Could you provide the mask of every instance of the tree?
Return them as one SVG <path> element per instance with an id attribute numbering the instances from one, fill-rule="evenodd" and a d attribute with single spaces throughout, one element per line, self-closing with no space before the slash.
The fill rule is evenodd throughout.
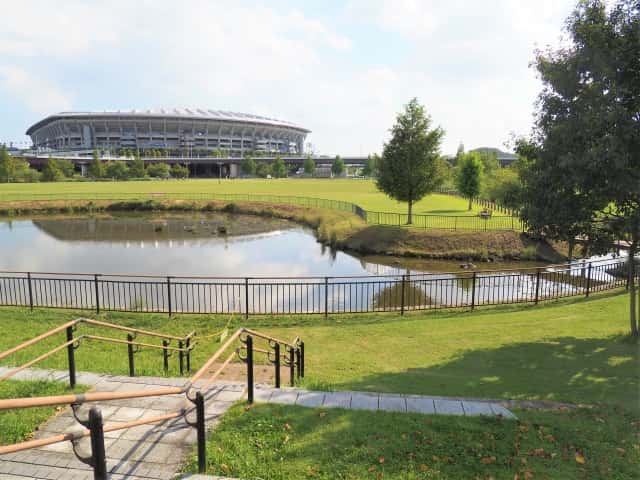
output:
<path id="1" fill-rule="evenodd" d="M 142 160 L 137 152 L 135 152 L 133 159 L 130 165 L 129 172 L 129 176 L 132 178 L 145 178 L 145 168 L 144 161 Z"/>
<path id="2" fill-rule="evenodd" d="M 313 159 L 309 154 L 305 159 L 303 165 L 305 175 L 306 174 L 312 176 L 314 175 L 316 167 L 315 161 Z"/>
<path id="3" fill-rule="evenodd" d="M 97 150 L 93 150 L 92 155 L 92 160 L 89 166 L 88 172 L 90 177 L 95 178 L 103 178 L 105 175 L 105 167 L 103 162 L 99 158 L 99 154 Z"/>
<path id="4" fill-rule="evenodd" d="M 246 156 L 242 161 L 241 166 L 241 170 L 244 175 L 255 175 L 256 171 L 256 163 L 251 156 Z"/>
<path id="5" fill-rule="evenodd" d="M 0 182 L 9 182 L 14 180 L 15 172 L 15 161 L 13 157 L 9 154 L 5 144 L 0 147 Z"/>
<path id="6" fill-rule="evenodd" d="M 408 206 L 408 224 L 412 224 L 412 205 L 439 187 L 443 181 L 439 159 L 439 150 L 444 131 L 439 127 L 431 128 L 431 118 L 427 115 L 423 106 L 418 103 L 417 99 L 413 98 L 405 107 L 405 111 L 397 115 L 396 122 L 391 131 L 392 136 L 389 142 L 384 145 L 382 157 L 378 163 L 378 175 L 376 183 L 379 189 L 398 201 L 407 202 Z"/>
<path id="7" fill-rule="evenodd" d="M 106 173 L 106 177 L 118 180 L 126 180 L 129 176 L 129 168 L 125 162 L 117 160 L 118 161 L 112 161 L 107 164 L 105 169 Z"/>
<path id="8" fill-rule="evenodd" d="M 490 176 L 501 167 L 498 161 L 496 151 L 488 149 L 479 149 L 478 154 L 483 166 L 483 171 L 485 175 Z"/>
<path id="9" fill-rule="evenodd" d="M 263 178 L 265 178 L 269 175 L 271 175 L 272 169 L 271 165 L 269 163 L 265 162 L 260 162 L 257 164 L 256 173 L 257 175 Z"/>
<path id="10" fill-rule="evenodd" d="M 377 174 L 378 163 L 380 158 L 377 154 L 373 154 L 368 156 L 364 166 L 362 170 L 362 175 L 366 177 L 375 177 Z"/>
<path id="11" fill-rule="evenodd" d="M 334 176 L 338 176 L 342 175 L 345 170 L 345 166 L 344 162 L 340 156 L 336 156 L 336 157 L 333 162 L 331 168 L 332 173 Z"/>
<path id="12" fill-rule="evenodd" d="M 149 176 L 156 178 L 165 178 L 165 179 L 170 177 L 170 169 L 169 165 L 165 163 L 160 162 L 158 163 L 153 163 L 147 167 L 147 172 Z"/>
<path id="13" fill-rule="evenodd" d="M 58 167 L 62 172 L 65 177 L 71 177 L 74 175 L 75 171 L 75 167 L 72 161 L 66 159 L 58 158 L 60 159 L 56 159 L 56 162 Z"/>
<path id="14" fill-rule="evenodd" d="M 25 160 L 21 159 L 14 159 L 14 175 L 13 180 L 20 182 L 36 182 L 40 180 L 41 176 L 40 172 L 30 167 L 29 163 Z"/>
<path id="15" fill-rule="evenodd" d="M 640 303 L 636 293 L 634 256 L 638 251 L 640 239 L 640 122 L 640 9 L 637 0 L 619 0 L 608 8 L 604 0 L 582 0 L 566 21 L 566 31 L 571 41 L 559 48 L 536 52 L 535 66 L 543 83 L 543 89 L 540 94 L 534 132 L 531 141 L 538 152 L 529 171 L 541 173 L 546 179 L 557 179 L 562 173 L 566 176 L 552 185 L 561 185 L 568 194 L 564 196 L 577 201 L 547 209 L 544 215 L 549 223 L 558 223 L 558 209 L 569 211 L 577 205 L 582 205 L 578 212 L 572 212 L 560 223 L 584 226 L 585 231 L 580 235 L 588 235 L 593 253 L 611 249 L 611 238 L 626 239 L 630 243 L 628 269 L 630 304 L 630 327 L 632 335 L 639 336 L 638 320 Z M 541 190 L 550 191 L 553 187 L 533 182 L 525 185 L 528 194 L 539 199 L 544 197 Z"/>
<path id="16" fill-rule="evenodd" d="M 175 178 L 188 178 L 189 174 L 189 170 L 187 166 L 185 166 L 178 164 L 174 164 L 171 168 L 171 176 Z"/>
<path id="17" fill-rule="evenodd" d="M 476 152 L 470 152 L 463 155 L 457 168 L 456 177 L 456 187 L 461 194 L 469 199 L 469 204 L 468 209 L 471 210 L 473 199 L 480 195 L 482 181 L 483 165 L 480 155 Z"/>
<path id="18" fill-rule="evenodd" d="M 272 168 L 273 175 L 277 178 L 283 178 L 287 176 L 287 168 L 282 158 L 278 155 L 277 155 L 274 161 Z"/>
<path id="19" fill-rule="evenodd" d="M 458 165 L 465 153 L 464 144 L 460 142 L 458 147 L 454 161 L 454 165 Z"/>
<path id="20" fill-rule="evenodd" d="M 49 158 L 45 164 L 43 168 L 41 177 L 43 181 L 48 182 L 54 182 L 59 180 L 63 178 L 64 176 L 63 172 L 58 165 L 57 159 Z"/>

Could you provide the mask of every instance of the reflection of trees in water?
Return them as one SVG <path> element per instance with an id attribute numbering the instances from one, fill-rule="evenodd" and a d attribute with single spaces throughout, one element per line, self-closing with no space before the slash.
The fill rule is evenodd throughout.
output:
<path id="1" fill-rule="evenodd" d="M 375 309 L 401 308 L 402 304 L 406 307 L 416 307 L 432 305 L 433 303 L 432 299 L 425 293 L 423 289 L 408 282 L 404 282 L 404 303 L 402 300 L 403 294 L 403 282 L 399 281 L 382 289 L 373 295 L 373 304 Z"/>

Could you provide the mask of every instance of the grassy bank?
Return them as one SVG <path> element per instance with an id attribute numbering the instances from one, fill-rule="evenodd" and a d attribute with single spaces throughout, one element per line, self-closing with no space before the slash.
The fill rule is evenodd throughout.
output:
<path id="1" fill-rule="evenodd" d="M 19 409 L 4 411 L 0 411 L 0 445 L 8 445 L 29 439 L 38 426 L 50 417 L 56 411 L 56 407 L 38 407 L 40 408 Z M 7 399 L 11 398 L 43 396 L 64 394 L 71 392 L 66 384 L 56 382 L 34 381 L 19 381 L 5 380 L 0 383 L 0 399 Z M 83 392 L 88 389 L 84 386 L 77 386 L 74 391 Z"/>
<path id="2" fill-rule="evenodd" d="M 409 229 L 400 227 L 369 225 L 356 215 L 344 211 L 286 204 L 275 204 L 255 202 L 240 202 L 183 200 L 112 201 L 108 200 L 59 200 L 51 201 L 0 202 L 0 216 L 63 214 L 91 214 L 108 212 L 171 211 L 203 211 L 208 212 L 219 211 L 257 215 L 289 219 L 313 228 L 319 240 L 334 247 L 364 254 L 378 254 L 440 259 L 483 260 L 495 259 L 516 260 L 531 260 L 538 259 L 550 262 L 560 262 L 564 256 L 549 244 L 531 239 L 525 235 L 515 231 L 457 232 L 437 230 Z"/>
<path id="3" fill-rule="evenodd" d="M 471 312 L 458 311 L 416 312 L 401 317 L 396 314 L 371 314 L 330 316 L 327 320 L 320 316 L 254 317 L 247 322 L 241 317 L 194 315 L 168 316 L 153 314 L 102 314 L 98 317 L 124 325 L 184 336 L 194 328 L 200 337 L 191 362 L 197 368 L 220 346 L 216 340 L 205 336 L 228 326 L 232 330 L 244 324 L 285 339 L 299 335 L 306 343 L 306 386 L 310 388 L 356 390 L 489 398 L 545 400 L 578 403 L 607 403 L 638 411 L 638 345 L 626 339 L 628 296 L 622 291 L 582 299 L 569 299 L 536 306 L 489 307 Z M 0 352 L 70 319 L 85 316 L 96 317 L 90 313 L 59 310 L 36 310 L 0 308 L 0 321 L 3 333 L 0 339 Z M 85 341 L 76 352 L 76 362 L 80 370 L 127 374 L 126 346 Z M 138 374 L 162 375 L 162 353 L 144 348 L 135 356 Z M 18 365 L 63 342 L 61 334 L 4 360 Z M 66 368 L 66 353 L 61 352 L 40 363 L 43 367 Z M 123 334 L 82 326 L 76 334 L 89 333 L 125 339 Z M 170 359 L 170 375 L 178 375 L 176 356 Z"/>
<path id="4" fill-rule="evenodd" d="M 266 478 L 275 480 L 292 478 L 343 479 L 418 479 L 434 478 L 453 479 L 524 479 L 547 478 L 570 479 L 636 479 L 640 457 L 638 423 L 626 413 L 610 408 L 582 409 L 552 412 L 516 411 L 519 422 L 491 418 L 434 416 L 381 412 L 350 411 L 338 409 L 321 410 L 289 406 L 259 405 L 249 409 L 238 405 L 228 412 L 210 436 L 207 445 L 207 473 L 240 478 Z M 195 471 L 195 457 L 185 469 Z"/>

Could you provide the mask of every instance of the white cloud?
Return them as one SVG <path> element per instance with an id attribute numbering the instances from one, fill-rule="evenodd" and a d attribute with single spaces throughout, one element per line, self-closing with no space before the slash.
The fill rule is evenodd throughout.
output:
<path id="1" fill-rule="evenodd" d="M 13 97 L 17 98 L 21 101 L 32 111 L 39 114 L 46 114 L 63 110 L 68 110 L 72 103 L 68 95 L 54 86 L 42 79 L 37 78 L 19 67 L 10 65 L 0 65 L 0 89 Z"/>

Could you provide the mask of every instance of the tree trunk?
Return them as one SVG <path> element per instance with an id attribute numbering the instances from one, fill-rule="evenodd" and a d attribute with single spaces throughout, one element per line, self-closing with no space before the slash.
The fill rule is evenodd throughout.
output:
<path id="1" fill-rule="evenodd" d="M 472 204 L 473 198 L 471 197 L 469 197 L 469 201 L 468 210 L 472 210 Z"/>
<path id="2" fill-rule="evenodd" d="M 408 202 L 408 218 L 407 223 L 408 225 L 412 224 L 412 208 L 413 202 L 414 201 L 410 200 Z"/>
<path id="3" fill-rule="evenodd" d="M 628 259 L 629 290 L 630 296 L 630 318 L 631 336 L 638 336 L 638 327 L 636 309 L 636 299 L 635 266 L 635 257 L 637 246 L 637 239 L 633 238 L 630 245 Z"/>

